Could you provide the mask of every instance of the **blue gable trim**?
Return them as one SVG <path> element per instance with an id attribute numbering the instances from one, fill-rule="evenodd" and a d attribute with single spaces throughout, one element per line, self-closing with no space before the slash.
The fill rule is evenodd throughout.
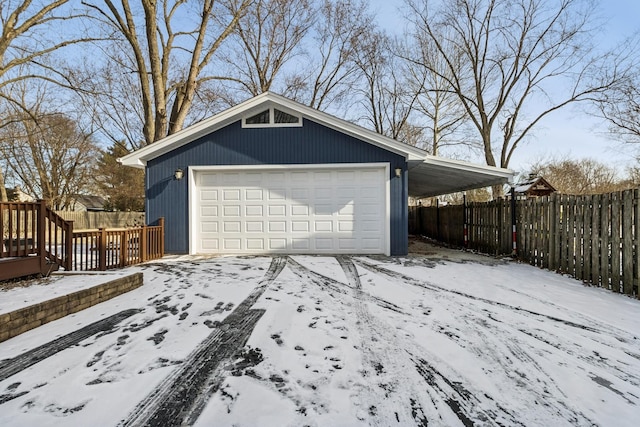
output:
<path id="1" fill-rule="evenodd" d="M 168 253 L 188 253 L 188 208 L 188 179 L 177 181 L 173 179 L 174 172 L 178 167 L 186 171 L 189 166 L 220 165 L 316 164 L 329 163 L 390 163 L 390 217 L 391 255 L 403 255 L 407 253 L 408 243 L 408 225 L 407 206 L 408 190 L 406 162 L 404 157 L 306 119 L 301 127 L 242 128 L 239 121 L 147 162 L 146 210 L 148 223 L 160 217 L 165 217 L 165 248 Z M 402 168 L 404 172 L 401 178 L 395 178 L 394 168 Z"/>

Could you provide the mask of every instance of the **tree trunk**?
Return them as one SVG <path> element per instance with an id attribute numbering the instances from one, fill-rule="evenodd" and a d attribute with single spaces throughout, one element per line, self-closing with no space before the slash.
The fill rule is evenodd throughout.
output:
<path id="1" fill-rule="evenodd" d="M 0 171 L 0 202 L 8 202 L 8 197 L 5 185 L 4 177 L 1 168 Z"/>

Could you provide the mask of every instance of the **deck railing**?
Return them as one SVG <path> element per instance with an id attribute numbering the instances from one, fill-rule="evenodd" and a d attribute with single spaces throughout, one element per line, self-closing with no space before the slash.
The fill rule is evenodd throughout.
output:
<path id="1" fill-rule="evenodd" d="M 45 202 L 20 202 L 0 203 L 0 230 L 2 238 L 0 244 L 0 281 L 39 273 L 45 275 L 59 268 L 69 271 L 74 270 L 103 270 L 122 267 L 150 260 L 161 258 L 164 254 L 164 219 L 160 219 L 157 225 L 118 229 L 79 230 L 74 232 L 73 221 L 66 221 L 47 207 Z"/>
<path id="2" fill-rule="evenodd" d="M 77 231 L 73 233 L 73 246 L 74 250 L 72 270 L 87 271 L 93 270 L 102 271 L 109 269 L 119 268 L 147 261 L 161 258 L 164 254 L 164 222 L 162 218 L 157 226 L 145 226 L 122 229 L 105 229 Z"/>

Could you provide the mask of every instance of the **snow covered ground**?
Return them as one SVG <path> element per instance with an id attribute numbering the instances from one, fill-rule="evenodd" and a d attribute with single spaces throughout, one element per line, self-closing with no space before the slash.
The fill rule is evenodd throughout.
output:
<path id="1" fill-rule="evenodd" d="M 126 269 L 144 272 L 145 286 L 119 297 L 41 327 L 0 344 L 0 426 L 133 425 L 260 426 L 636 426 L 640 415 L 640 301 L 583 285 L 576 281 L 525 265 L 479 257 L 473 259 L 452 251 L 449 256 L 429 255 L 400 258 L 376 257 L 180 257 Z"/>

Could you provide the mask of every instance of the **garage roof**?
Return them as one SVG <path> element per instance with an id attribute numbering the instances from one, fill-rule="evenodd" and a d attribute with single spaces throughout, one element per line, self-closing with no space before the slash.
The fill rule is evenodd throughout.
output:
<path id="1" fill-rule="evenodd" d="M 426 197 L 505 183 L 512 179 L 514 175 L 512 171 L 505 169 L 478 165 L 467 162 L 457 161 L 429 155 L 423 150 L 394 140 L 362 127 L 270 92 L 266 92 L 193 125 L 119 159 L 122 164 L 133 167 L 144 168 L 148 161 L 165 154 L 267 107 L 275 106 L 298 114 L 305 118 L 405 157 L 409 165 L 409 196 Z"/>

